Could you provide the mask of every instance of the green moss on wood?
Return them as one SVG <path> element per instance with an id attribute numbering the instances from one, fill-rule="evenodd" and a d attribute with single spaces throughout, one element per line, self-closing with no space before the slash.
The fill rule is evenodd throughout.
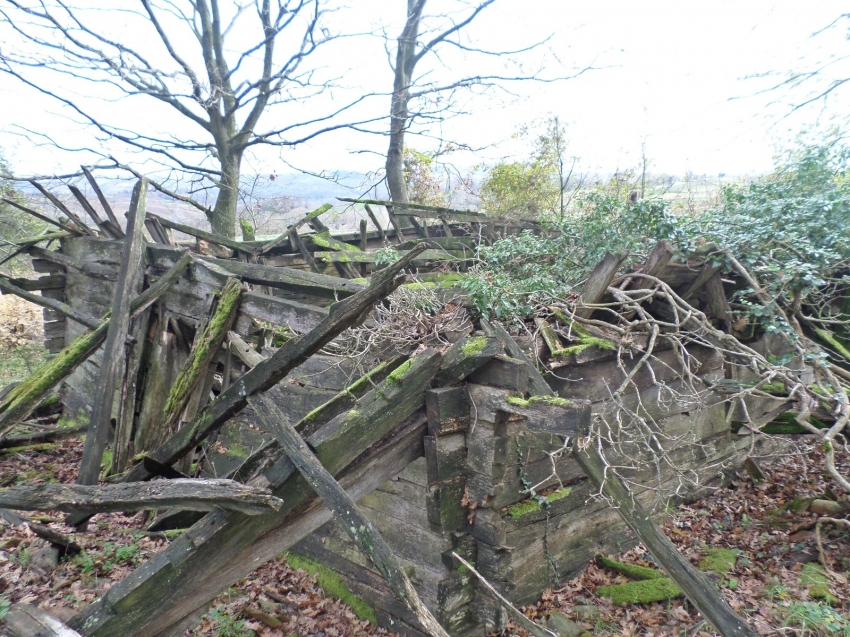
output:
<path id="1" fill-rule="evenodd" d="M 596 560 L 598 565 L 615 571 L 633 580 L 643 581 L 648 580 L 666 578 L 664 574 L 654 569 L 626 563 L 611 559 L 600 555 Z"/>
<path id="2" fill-rule="evenodd" d="M 724 574 L 728 573 L 734 568 L 737 558 L 735 552 L 729 549 L 719 548 L 708 549 L 699 565 L 701 571 L 719 574 Z"/>
<path id="3" fill-rule="evenodd" d="M 400 384 L 403 378 L 407 375 L 414 365 L 414 359 L 412 358 L 403 363 L 386 377 L 386 384 Z"/>
<path id="4" fill-rule="evenodd" d="M 596 337 L 590 336 L 583 336 L 579 339 L 579 343 L 565 348 L 556 350 L 551 353 L 555 356 L 562 356 L 577 355 L 591 347 L 597 347 L 603 350 L 612 351 L 616 349 L 616 345 L 610 341 Z"/>
<path id="5" fill-rule="evenodd" d="M 27 416 L 50 390 L 65 378 L 101 345 L 105 338 L 108 328 L 108 320 L 97 328 L 80 336 L 55 356 L 40 367 L 28 378 L 11 390 L 0 404 L 0 434 L 7 427 L 15 424 Z"/>
<path id="6" fill-rule="evenodd" d="M 181 370 L 171 389 L 164 408 L 165 422 L 172 421 L 183 408 L 198 380 L 205 375 L 211 358 L 215 355 L 234 319 L 241 295 L 241 286 L 236 279 L 229 279 L 222 290 L 214 313 L 184 366 Z"/>
<path id="7" fill-rule="evenodd" d="M 596 591 L 598 595 L 609 598 L 615 605 L 636 604 L 643 604 L 671 600 L 682 596 L 682 592 L 678 585 L 670 578 L 663 577 L 654 579 L 632 582 L 625 584 L 599 587 Z"/>
<path id="8" fill-rule="evenodd" d="M 568 496 L 572 490 L 570 487 L 562 487 L 551 493 L 538 499 L 530 499 L 519 502 L 507 507 L 506 512 L 508 516 L 515 520 L 519 519 L 526 515 L 537 512 L 543 509 L 546 503 L 551 503 L 562 499 Z"/>
<path id="9" fill-rule="evenodd" d="M 56 449 L 60 446 L 55 443 L 41 443 L 27 446 L 12 447 L 0 449 L 0 455 L 6 455 L 15 453 L 34 452 L 48 452 Z"/>
<path id="10" fill-rule="evenodd" d="M 327 566 L 309 558 L 295 553 L 289 552 L 283 556 L 291 568 L 303 570 L 317 577 L 317 582 L 327 596 L 337 599 L 350 607 L 357 617 L 376 625 L 377 619 L 375 611 L 366 601 L 350 592 L 344 584 L 338 574 Z"/>
<path id="11" fill-rule="evenodd" d="M 483 336 L 479 336 L 468 339 L 466 343 L 462 346 L 461 350 L 464 356 L 473 356 L 482 352 L 488 344 L 488 339 Z"/>
<path id="12" fill-rule="evenodd" d="M 334 205 L 327 203 L 307 214 L 307 218 L 312 219 L 317 217 L 331 209 Z"/>
<path id="13" fill-rule="evenodd" d="M 572 404 L 570 400 L 554 396 L 547 396 L 532 396 L 527 399 L 521 397 L 511 396 L 506 399 L 506 402 L 511 405 L 523 408 L 528 408 L 533 405 L 539 403 L 562 407 L 566 407 Z"/>
<path id="14" fill-rule="evenodd" d="M 841 343 L 831 331 L 822 328 L 814 327 L 814 331 L 821 341 L 834 350 L 837 354 L 845 359 L 845 361 L 850 362 L 850 350 Z"/>

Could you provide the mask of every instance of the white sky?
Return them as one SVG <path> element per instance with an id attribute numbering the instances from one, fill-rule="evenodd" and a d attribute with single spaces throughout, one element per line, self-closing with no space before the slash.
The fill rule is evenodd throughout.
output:
<path id="1" fill-rule="evenodd" d="M 557 76 L 592 63 L 600 68 L 569 81 L 546 85 L 526 83 L 512 86 L 516 97 L 486 96 L 471 102 L 475 116 L 461 116 L 443 124 L 444 136 L 484 150 L 456 157 L 459 164 L 469 166 L 528 151 L 510 137 L 520 125 L 553 114 L 568 124 L 569 153 L 580 158 L 581 169 L 604 173 L 639 164 L 642 143 L 655 173 L 741 174 L 768 171 L 776 145 L 793 138 L 800 129 L 827 121 L 842 124 L 846 118 L 831 119 L 830 113 L 849 113 L 850 91 L 836 92 L 825 114 L 816 106 L 790 116 L 778 93 L 758 94 L 767 82 L 744 77 L 763 71 L 786 70 L 849 52 L 845 24 L 814 39 L 810 36 L 846 11 L 846 4 L 831 0 L 770 2 L 765 0 L 635 1 L 499 0 L 468 30 L 470 39 L 481 46 L 515 48 L 553 34 L 549 47 L 565 66 L 546 69 Z M 0 146 L 18 174 L 63 172 L 91 159 L 59 152 L 14 132 L 16 124 L 43 132 L 71 147 L 91 146 L 90 132 L 62 117 L 60 105 L 0 73 Z M 329 70 L 339 68 L 347 87 L 316 99 L 305 112 L 313 112 L 362 90 L 389 91 L 392 79 L 380 41 L 350 40 L 336 44 L 324 61 Z M 380 156 L 355 151 L 385 151 L 385 139 L 344 132 L 321 138 L 282 154 L 287 161 L 310 170 L 333 169 L 371 171 L 383 165 Z M 363 29 L 383 24 L 393 36 L 399 32 L 405 0 L 369 0 L 340 11 L 334 18 L 341 25 Z M 133 121 L 179 135 L 183 123 L 163 117 L 137 101 L 120 106 Z M 260 153 L 245 169 L 263 172 L 286 172 L 275 153 Z M 445 57 L 450 69 L 436 69 L 447 77 L 454 71 L 476 72 L 474 57 Z M 428 7 L 433 13 L 458 0 L 430 0 Z M 121 17 L 106 15 L 113 34 L 121 32 Z M 369 103 L 376 113 L 388 107 L 388 97 Z M 429 142 L 411 139 L 411 145 L 425 149 Z"/>

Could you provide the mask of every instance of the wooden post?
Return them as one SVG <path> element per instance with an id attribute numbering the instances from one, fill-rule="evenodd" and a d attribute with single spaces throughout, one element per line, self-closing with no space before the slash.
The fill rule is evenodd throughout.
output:
<path id="1" fill-rule="evenodd" d="M 98 385 L 77 480 L 79 484 L 96 484 L 111 422 L 116 382 L 119 374 L 119 367 L 124 360 L 124 347 L 130 324 L 130 300 L 142 270 L 144 240 L 142 234 L 145 216 L 147 180 L 140 180 L 134 188 L 129 211 L 127 233 L 122 251 L 121 263 L 112 308 L 112 315 L 107 332 Z"/>
<path id="2" fill-rule="evenodd" d="M 602 298 L 616 275 L 619 268 L 626 256 L 607 252 L 591 273 L 581 291 L 577 304 L 576 316 L 587 319 L 594 313 L 594 308 L 581 306 L 598 303 Z"/>
<path id="3" fill-rule="evenodd" d="M 264 396 L 258 395 L 248 400 L 269 432 L 273 433 L 282 449 L 326 505 L 342 523 L 348 534 L 361 550 L 372 562 L 387 581 L 394 594 L 408 606 L 428 633 L 436 637 L 449 637 L 418 596 L 412 584 L 386 542 L 372 523 L 362 512 L 354 501 L 342 488 L 322 464 L 276 406 Z"/>
<path id="4" fill-rule="evenodd" d="M 378 221 L 376 216 L 368 203 L 363 205 L 368 215 L 378 231 L 382 240 L 382 242 L 387 243 L 388 241 L 387 236 L 382 226 Z"/>
<path id="5" fill-rule="evenodd" d="M 360 245 L 361 251 L 366 252 L 368 249 L 368 238 L 367 234 L 368 230 L 368 224 L 365 218 L 360 220 Z M 360 272 L 361 276 L 365 276 L 368 271 L 368 264 L 364 263 L 360 265 Z"/>

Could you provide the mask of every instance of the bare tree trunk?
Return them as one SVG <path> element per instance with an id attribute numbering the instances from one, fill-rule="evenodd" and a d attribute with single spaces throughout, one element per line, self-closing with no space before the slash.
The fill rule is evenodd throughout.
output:
<path id="1" fill-rule="evenodd" d="M 221 180 L 218 186 L 218 194 L 215 206 L 209 218 L 211 228 L 213 233 L 231 239 L 235 238 L 239 184 L 241 168 L 241 156 L 227 152 L 220 153 L 221 169 Z"/>
<path id="2" fill-rule="evenodd" d="M 387 182 L 391 199 L 396 202 L 409 203 L 403 163 L 404 147 L 404 139 L 409 117 L 408 104 L 410 97 L 409 90 L 414 69 L 417 61 L 416 48 L 420 20 L 426 0 L 407 0 L 408 11 L 407 21 L 398 42 L 393 92 L 391 104 L 390 133 L 390 141 L 387 155 L 386 168 Z"/>

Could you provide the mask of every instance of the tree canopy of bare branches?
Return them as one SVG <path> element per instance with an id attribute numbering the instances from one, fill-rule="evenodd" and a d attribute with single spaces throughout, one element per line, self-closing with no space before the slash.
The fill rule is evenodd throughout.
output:
<path id="1" fill-rule="evenodd" d="M 102 148 L 116 140 L 127 149 L 191 179 L 192 204 L 206 214 L 214 232 L 229 237 L 234 236 L 241 166 L 247 151 L 260 144 L 291 147 L 329 131 L 348 126 L 339 118 L 363 97 L 347 103 L 330 104 L 325 111 L 292 117 L 302 102 L 332 87 L 333 79 L 310 61 L 316 50 L 337 38 L 324 24 L 327 11 L 322 0 L 238 0 L 230 3 L 217 0 L 145 0 L 78 7 L 62 0 L 5 0 L 0 7 L 0 23 L 3 33 L 0 49 L 0 70 L 61 103 L 72 118 L 96 129 Z M 168 121 L 167 133 L 159 133 L 125 120 L 124 105 L 143 99 L 154 120 Z M 101 149 L 106 164 L 127 168 L 127 162 Z M 168 191 L 165 185 L 152 181 L 161 190 Z"/>

